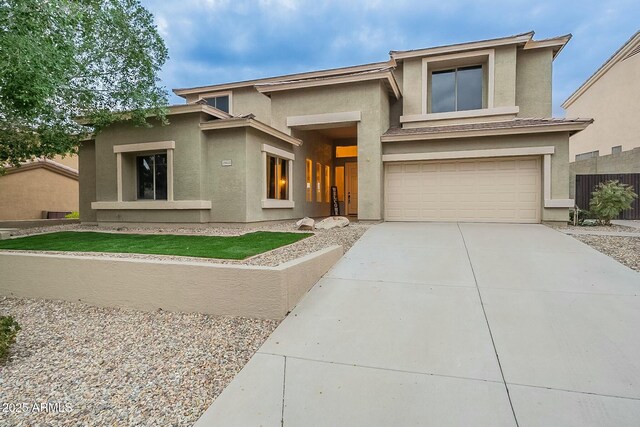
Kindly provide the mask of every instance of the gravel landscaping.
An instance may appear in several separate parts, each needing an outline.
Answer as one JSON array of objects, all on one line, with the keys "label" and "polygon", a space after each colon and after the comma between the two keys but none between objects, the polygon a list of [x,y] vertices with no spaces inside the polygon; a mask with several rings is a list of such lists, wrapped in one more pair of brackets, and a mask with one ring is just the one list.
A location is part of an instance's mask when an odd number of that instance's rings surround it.
[{"label": "gravel landscaping", "polygon": [[586,232],[593,231],[615,233],[621,232],[630,233],[639,233],[640,237],[640,228],[629,227],[618,225],[613,224],[609,226],[597,225],[599,226],[576,226],[567,224],[565,225],[552,225],[552,228],[556,229],[560,231],[566,230],[573,231],[573,230]]},{"label": "gravel landscaping", "polygon": [[[0,366],[0,404],[5,405],[0,411],[0,426],[77,426],[81,425],[104,426],[191,426],[201,415],[277,326],[279,321],[165,312],[161,311],[150,313],[131,310],[94,307],[78,303],[0,297],[0,314],[11,314],[22,327],[6,362]],[[24,404],[29,408],[48,402],[51,409],[18,414],[9,412]]]},{"label": "gravel landscaping", "polygon": [[613,258],[619,262],[636,271],[640,272],[640,234],[636,237],[599,236],[579,235],[571,236],[589,245],[599,251]]},{"label": "gravel landscaping", "polygon": [[[172,260],[206,262],[230,264],[241,264],[267,266],[276,266],[333,245],[342,245],[345,252],[365,233],[369,225],[355,222],[344,228],[336,228],[328,230],[313,230],[313,236],[289,245],[242,260],[229,260],[157,255],[126,254],[104,253],[52,252],[39,251],[38,253],[55,253],[67,255],[85,255],[126,258]],[[59,231],[95,231],[137,233],[206,235],[213,236],[234,236],[256,231],[282,231],[293,232],[297,231],[294,220],[270,224],[262,225],[250,228],[246,227],[208,227],[204,226],[192,228],[162,228],[158,229],[125,227],[112,228],[78,225],[78,224],[26,229],[14,231],[11,235],[18,236]],[[32,251],[19,251],[23,252],[34,252]],[[299,231],[306,233],[310,231]]]}]

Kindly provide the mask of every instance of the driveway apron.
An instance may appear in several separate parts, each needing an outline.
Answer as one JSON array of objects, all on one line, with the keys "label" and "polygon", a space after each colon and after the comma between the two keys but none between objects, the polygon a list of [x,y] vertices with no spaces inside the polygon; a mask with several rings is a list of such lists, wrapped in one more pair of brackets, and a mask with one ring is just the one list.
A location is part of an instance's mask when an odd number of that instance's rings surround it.
[{"label": "driveway apron", "polygon": [[541,225],[446,223],[385,223],[373,226],[329,272],[314,286],[195,425],[200,426],[623,426],[638,426],[640,411],[640,274],[570,237]]}]

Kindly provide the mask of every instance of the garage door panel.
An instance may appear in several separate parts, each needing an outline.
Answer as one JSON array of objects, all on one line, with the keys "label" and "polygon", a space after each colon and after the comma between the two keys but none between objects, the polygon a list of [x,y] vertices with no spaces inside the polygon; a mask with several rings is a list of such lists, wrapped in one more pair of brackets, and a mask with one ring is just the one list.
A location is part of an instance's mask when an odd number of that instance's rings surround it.
[{"label": "garage door panel", "polygon": [[510,158],[506,159],[475,159],[455,161],[435,161],[396,163],[385,166],[385,219],[391,221],[472,221],[495,222],[539,222],[541,205],[541,164],[539,158]]}]

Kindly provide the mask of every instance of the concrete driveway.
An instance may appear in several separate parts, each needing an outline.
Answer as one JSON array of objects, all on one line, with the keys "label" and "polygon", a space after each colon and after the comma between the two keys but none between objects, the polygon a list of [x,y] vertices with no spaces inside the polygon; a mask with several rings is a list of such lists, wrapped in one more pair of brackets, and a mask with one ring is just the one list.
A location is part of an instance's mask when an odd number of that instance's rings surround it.
[{"label": "concrete driveway", "polygon": [[640,274],[572,238],[541,225],[461,224],[449,223],[386,223],[372,227],[323,279],[304,298],[199,421],[197,426],[538,426],[638,426],[640,421]]}]

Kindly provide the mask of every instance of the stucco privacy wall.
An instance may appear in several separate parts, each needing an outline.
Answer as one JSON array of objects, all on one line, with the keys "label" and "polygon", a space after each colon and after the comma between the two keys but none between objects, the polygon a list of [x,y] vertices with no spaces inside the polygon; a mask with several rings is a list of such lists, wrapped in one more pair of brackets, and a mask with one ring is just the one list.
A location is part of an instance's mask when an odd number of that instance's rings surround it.
[{"label": "stucco privacy wall", "polygon": [[36,168],[7,174],[0,177],[0,220],[22,220],[42,218],[42,211],[48,211],[67,212],[78,211],[78,180],[41,168]]},{"label": "stucco privacy wall", "polygon": [[[577,161],[570,163],[570,194],[573,199],[575,192],[575,178],[577,174],[605,174],[628,173],[640,173],[640,147],[631,150],[622,152],[617,154],[613,154]],[[638,192],[640,189],[633,189]]]},{"label": "stucco privacy wall", "polygon": [[[163,310],[181,312],[196,312],[210,314],[279,319],[283,318],[309,289],[332,267],[342,255],[342,246],[333,246],[277,267],[267,267],[217,264],[207,263],[124,259],[36,254],[24,254],[0,252],[0,269],[3,273],[3,279],[0,283],[0,295],[34,298],[59,299],[76,302],[80,301],[99,306],[132,308],[146,311]],[[42,277],[48,278],[44,284]]]},{"label": "stucco privacy wall", "polygon": [[[552,199],[569,199],[569,170],[566,166],[568,162],[568,132],[543,134],[484,137],[478,138],[437,140],[404,142],[387,142],[383,144],[383,154],[396,154],[442,152],[472,150],[554,146],[555,151],[551,158],[551,193]],[[568,208],[542,208],[542,221],[566,221],[568,217]]]},{"label": "stucco privacy wall", "polygon": [[[286,125],[287,116],[295,116],[356,111],[361,111],[361,121],[357,124],[359,197],[358,218],[362,220],[378,220],[382,218],[382,169],[380,136],[383,125],[389,123],[388,111],[388,102],[383,97],[384,88],[379,81],[367,81],[344,85],[327,86],[316,88],[311,88],[272,93],[272,125],[277,128],[286,132],[291,132]],[[380,106],[387,102],[385,109]]]},{"label": "stucco privacy wall", "polygon": [[603,75],[567,108],[566,113],[567,117],[586,117],[595,119],[594,123],[582,132],[572,136],[570,148],[571,162],[577,154],[599,150],[601,156],[611,154],[611,147],[622,145],[622,151],[627,151],[640,146],[640,127],[638,98],[640,94],[640,54],[636,54],[616,64]]}]

